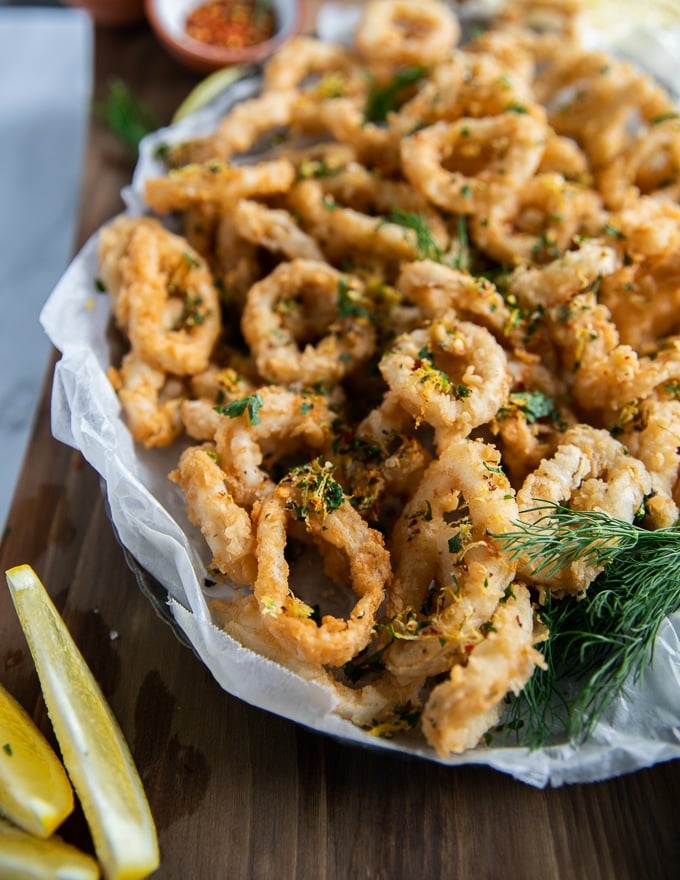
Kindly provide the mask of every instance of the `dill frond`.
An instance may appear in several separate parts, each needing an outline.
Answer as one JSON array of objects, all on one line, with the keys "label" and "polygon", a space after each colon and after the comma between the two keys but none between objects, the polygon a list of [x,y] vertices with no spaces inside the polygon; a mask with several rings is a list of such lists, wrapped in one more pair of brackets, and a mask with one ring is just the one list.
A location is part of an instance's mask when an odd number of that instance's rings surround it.
[{"label": "dill frond", "polygon": [[535,749],[561,733],[578,744],[588,737],[594,725],[628,683],[638,683],[653,659],[655,638],[663,620],[680,608],[680,528],[676,526],[650,531],[594,511],[573,511],[559,505],[546,504],[537,509],[546,511],[535,524],[517,523],[517,530],[496,536],[511,554],[529,561],[535,571],[554,573],[579,557],[606,566],[584,595],[557,599],[549,593],[539,613],[550,634],[540,647],[546,661],[546,670],[537,669],[520,696],[511,698],[503,726],[520,731],[520,740]]},{"label": "dill frond", "polygon": [[659,534],[645,531],[630,523],[616,519],[603,512],[584,510],[573,510],[558,504],[546,501],[525,512],[529,514],[539,514],[533,522],[517,521],[515,529],[495,536],[511,559],[523,559],[535,573],[550,577],[577,560],[584,560],[596,566],[606,566],[622,551],[633,547],[646,535]]},{"label": "dill frond", "polygon": [[159,127],[160,123],[153,111],[134,96],[123,81],[119,79],[113,79],[108,86],[108,93],[104,101],[94,103],[94,112],[97,118],[105,124],[122,143],[132,156],[136,156],[138,148],[142,138]]}]

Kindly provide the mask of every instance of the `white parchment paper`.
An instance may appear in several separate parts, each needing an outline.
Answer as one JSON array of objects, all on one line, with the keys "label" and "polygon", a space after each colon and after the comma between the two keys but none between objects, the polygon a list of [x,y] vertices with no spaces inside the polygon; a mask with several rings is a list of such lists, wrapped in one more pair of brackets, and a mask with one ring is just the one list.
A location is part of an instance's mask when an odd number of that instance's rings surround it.
[{"label": "white parchment paper", "polygon": [[[532,752],[522,747],[483,747],[442,760],[419,738],[411,734],[392,740],[376,739],[333,713],[334,695],[246,649],[212,624],[203,585],[209,554],[200,533],[187,522],[181,493],[166,477],[178,459],[178,449],[144,451],[132,442],[106,373],[111,356],[107,333],[110,315],[108,297],[96,292],[96,235],[75,258],[45,305],[40,318],[44,329],[62,355],[56,369],[52,401],[52,428],[57,439],[79,450],[103,479],[113,524],[123,545],[168,591],[169,612],[223,689],[247,702],[323,732],[377,748],[395,750],[447,765],[486,764],[537,787],[602,780],[680,756],[680,612],[663,623],[657,640],[654,662],[640,683],[628,687],[583,745],[560,744]],[[128,213],[135,215],[143,210],[140,194],[143,179],[165,172],[153,155],[159,144],[208,132],[230,104],[256,93],[259,83],[253,78],[237,83],[222,99],[172,128],[164,129],[144,139],[132,183],[124,194]],[[680,78],[667,53],[680,47],[679,35],[670,41],[666,32],[661,37],[645,34],[645,54],[652,51],[665,72]],[[339,22],[327,11],[320,21],[339,37]]]}]

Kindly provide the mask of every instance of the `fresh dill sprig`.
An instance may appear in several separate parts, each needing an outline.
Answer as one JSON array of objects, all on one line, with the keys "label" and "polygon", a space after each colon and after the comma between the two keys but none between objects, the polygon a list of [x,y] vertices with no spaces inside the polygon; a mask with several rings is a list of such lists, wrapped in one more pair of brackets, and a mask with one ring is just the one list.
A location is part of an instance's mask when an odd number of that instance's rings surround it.
[{"label": "fresh dill sprig", "polygon": [[550,634],[539,647],[546,661],[546,670],[537,669],[519,697],[511,698],[504,725],[515,730],[521,727],[521,740],[535,749],[557,733],[564,732],[575,742],[583,742],[603,713],[629,682],[638,682],[653,659],[655,639],[663,619],[680,608],[680,528],[676,526],[650,531],[595,511],[570,510],[560,505],[546,503],[537,509],[544,511],[536,523],[518,523],[516,530],[495,537],[515,557],[521,556],[536,571],[551,575],[579,558],[605,568],[583,595],[557,599],[549,593],[539,613]]},{"label": "fresh dill sprig", "polygon": [[539,514],[534,521],[515,521],[515,529],[494,536],[513,560],[522,558],[535,574],[540,574],[549,578],[578,560],[585,561],[598,567],[606,566],[622,551],[633,547],[646,536],[660,533],[649,532],[627,522],[616,519],[603,512],[587,510],[574,510],[555,503],[545,501],[525,512],[529,514]]},{"label": "fresh dill sprig", "polygon": [[405,211],[401,209],[395,209],[385,216],[383,222],[397,225],[413,231],[415,235],[415,245],[418,259],[442,262],[442,252],[433,237],[427,220],[419,214]]},{"label": "fresh dill sprig", "polygon": [[136,157],[139,145],[143,137],[158,128],[160,124],[154,113],[144,104],[134,97],[124,82],[118,79],[114,79],[109,84],[109,90],[105,100],[94,104],[94,115],[107,126],[123,144],[132,156]]}]

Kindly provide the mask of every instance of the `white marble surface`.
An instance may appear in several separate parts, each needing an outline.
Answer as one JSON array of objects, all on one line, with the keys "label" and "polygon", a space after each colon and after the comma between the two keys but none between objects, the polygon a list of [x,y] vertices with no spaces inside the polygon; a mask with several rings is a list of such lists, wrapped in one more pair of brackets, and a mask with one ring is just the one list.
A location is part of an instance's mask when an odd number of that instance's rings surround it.
[{"label": "white marble surface", "polygon": [[0,527],[5,527],[9,508],[24,455],[51,346],[38,321],[39,311],[68,263],[74,245],[77,211],[91,93],[93,39],[90,18],[79,10],[59,8],[15,8],[0,5],[0,214],[0,295],[2,303],[0,333]]}]

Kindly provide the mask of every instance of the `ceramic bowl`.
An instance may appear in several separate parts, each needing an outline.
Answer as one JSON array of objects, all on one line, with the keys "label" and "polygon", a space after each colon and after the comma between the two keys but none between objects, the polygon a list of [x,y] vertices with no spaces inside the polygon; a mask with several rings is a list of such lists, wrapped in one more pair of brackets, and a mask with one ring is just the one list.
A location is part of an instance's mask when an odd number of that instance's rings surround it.
[{"label": "ceramic bowl", "polygon": [[185,66],[197,72],[206,73],[236,64],[262,62],[285,42],[300,31],[304,23],[305,0],[271,0],[277,28],[272,37],[264,42],[245,48],[226,48],[214,46],[189,37],[185,30],[185,21],[188,14],[201,4],[201,0],[145,0],[146,13],[152,27],[167,51]]}]

